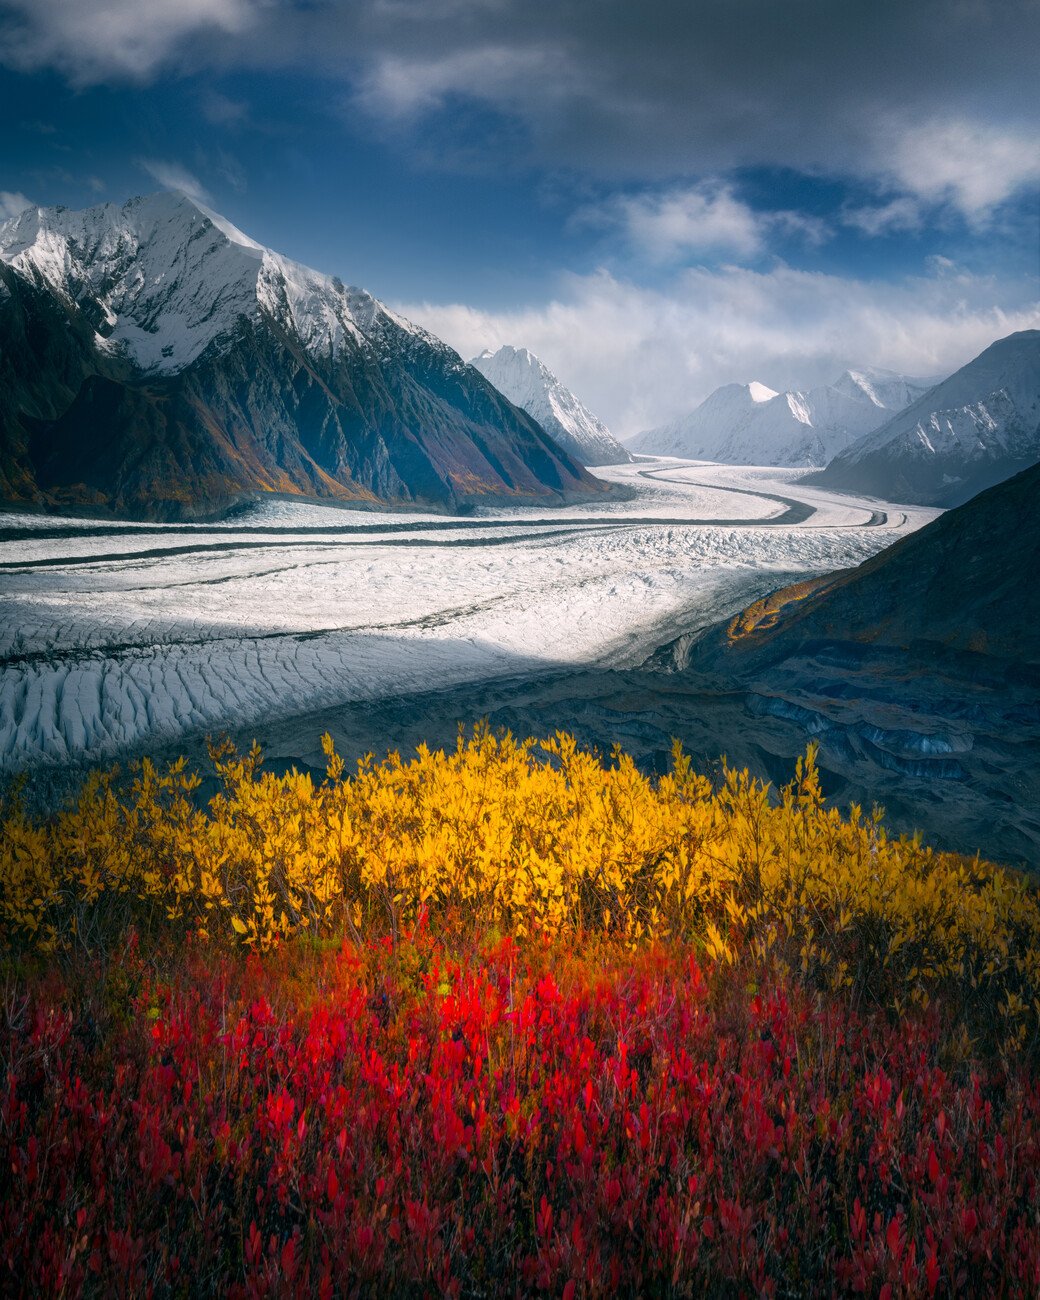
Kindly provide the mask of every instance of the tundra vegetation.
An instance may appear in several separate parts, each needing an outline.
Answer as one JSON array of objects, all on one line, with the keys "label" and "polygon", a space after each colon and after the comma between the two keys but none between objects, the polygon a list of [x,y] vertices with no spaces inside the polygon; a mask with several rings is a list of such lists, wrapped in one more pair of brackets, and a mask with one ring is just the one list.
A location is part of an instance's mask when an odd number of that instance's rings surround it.
[{"label": "tundra vegetation", "polygon": [[827,807],[811,750],[780,792],[734,770],[711,782],[677,748],[671,773],[652,781],[621,751],[604,760],[561,734],[539,744],[479,730],[449,751],[363,762],[350,776],[326,737],[327,779],[264,773],[260,753],[211,748],[221,790],[203,806],[199,777],[183,763],[94,776],[68,810],[39,819],[9,796],[0,827],[0,1290],[53,1295],[690,1295],[1036,1295],[1040,1289],[1040,999],[1040,896],[1019,873],[888,837],[881,814]]}]

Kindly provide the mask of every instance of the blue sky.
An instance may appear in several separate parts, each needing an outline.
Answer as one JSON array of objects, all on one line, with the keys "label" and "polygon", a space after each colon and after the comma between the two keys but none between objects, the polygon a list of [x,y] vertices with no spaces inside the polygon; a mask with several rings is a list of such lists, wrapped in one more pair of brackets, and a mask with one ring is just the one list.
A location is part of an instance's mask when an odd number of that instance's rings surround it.
[{"label": "blue sky", "polygon": [[426,324],[467,355],[505,341],[532,348],[623,435],[687,410],[719,383],[757,378],[778,388],[826,381],[848,365],[877,365],[920,375],[949,372],[1004,332],[1040,323],[1040,158],[1035,67],[1040,8],[1034,0],[926,0],[835,3],[831,0],[569,0],[305,0],[0,0],[1,208],[10,213],[26,202],[83,206],[167,186],[193,192],[265,244],[367,288]]}]

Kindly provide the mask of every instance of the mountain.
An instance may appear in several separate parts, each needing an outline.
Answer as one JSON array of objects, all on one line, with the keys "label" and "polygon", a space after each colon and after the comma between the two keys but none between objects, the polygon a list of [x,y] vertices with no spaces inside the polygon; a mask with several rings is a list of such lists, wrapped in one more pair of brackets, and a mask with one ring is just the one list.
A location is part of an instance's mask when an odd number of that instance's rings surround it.
[{"label": "mountain", "polygon": [[453,509],[473,499],[558,500],[607,491],[452,349],[381,304],[368,293],[306,268],[256,243],[219,216],[181,194],[164,193],[80,211],[33,208],[0,225],[0,495],[9,500],[103,508],[136,515],[178,517],[212,512],[254,492],[279,492],[361,502],[425,503]]},{"label": "mountain", "polygon": [[940,652],[969,653],[1040,665],[1040,586],[1035,576],[1040,570],[1040,465],[1035,465],[940,517],[855,569],[789,588],[752,606],[727,627],[724,642],[733,655],[774,660],[812,641],[841,641],[900,648],[929,646]]},{"label": "mountain", "polygon": [[944,506],[956,505],[1040,459],[1040,330],[1027,330],[999,339],[979,356],[840,454],[821,472],[807,479],[829,487],[915,503]]},{"label": "mountain", "polygon": [[743,697],[746,728],[763,750],[780,747],[785,728],[818,739],[833,790],[864,805],[880,801],[905,829],[921,827],[942,843],[970,853],[981,846],[994,855],[1040,866],[1040,615],[1040,465],[1036,465],[971,499],[857,568],[783,589],[755,603],[693,644],[673,647],[671,667],[691,682],[708,680],[712,694]]},{"label": "mountain", "polygon": [[517,349],[507,345],[493,352],[486,350],[470,362],[505,396],[535,419],[570,456],[585,466],[625,463],[631,461],[631,455],[611,434],[605,425],[580,402],[537,357],[524,348]]},{"label": "mountain", "polygon": [[822,466],[854,440],[878,426],[890,413],[925,391],[927,385],[885,370],[846,371],[834,384],[801,391],[779,393],[759,383],[727,385],[714,391],[697,409],[667,425],[637,435],[626,444],[633,451],[738,464]]}]

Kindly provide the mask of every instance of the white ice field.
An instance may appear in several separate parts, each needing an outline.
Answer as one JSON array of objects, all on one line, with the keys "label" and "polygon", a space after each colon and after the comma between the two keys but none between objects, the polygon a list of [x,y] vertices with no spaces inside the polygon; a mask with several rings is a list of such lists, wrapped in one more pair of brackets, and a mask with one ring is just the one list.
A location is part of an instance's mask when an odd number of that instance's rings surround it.
[{"label": "white ice field", "polygon": [[252,725],[346,703],[520,675],[596,666],[635,666],[661,644],[725,616],[795,577],[854,566],[935,517],[935,511],[831,494],[799,485],[790,471],[660,460],[598,469],[598,476],[633,487],[633,500],[558,509],[490,509],[464,519],[427,514],[375,513],[281,500],[263,502],[221,525],[130,524],[11,513],[0,515],[0,768],[104,759],[184,735]]}]

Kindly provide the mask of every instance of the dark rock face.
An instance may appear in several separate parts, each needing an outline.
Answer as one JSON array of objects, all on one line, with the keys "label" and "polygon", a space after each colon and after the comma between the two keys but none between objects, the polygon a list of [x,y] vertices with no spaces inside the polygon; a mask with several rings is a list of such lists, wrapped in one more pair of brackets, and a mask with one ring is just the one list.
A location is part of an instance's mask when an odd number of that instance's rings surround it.
[{"label": "dark rock face", "polygon": [[[156,280],[155,248],[161,236],[172,301],[192,274],[191,303],[210,292],[219,321],[208,344],[182,366],[137,364],[131,349],[105,346],[115,312],[126,310],[139,334],[156,333],[163,307],[112,296],[113,273],[70,271],[58,283],[51,262],[41,271],[23,255],[17,267],[0,262],[0,497],[46,505],[102,508],[134,516],[174,518],[217,512],[248,493],[277,492],[356,502],[386,502],[454,509],[478,499],[556,501],[609,491],[448,347],[389,312],[371,296],[226,239],[219,228],[185,200],[164,205],[140,238],[150,280]],[[123,281],[133,283],[134,251],[85,248],[68,236],[68,261],[94,271],[105,255]],[[139,206],[85,213],[95,234],[136,216],[151,201],[137,201]],[[283,290],[282,280],[304,272],[309,339],[300,334],[299,307]],[[28,235],[3,227],[16,255],[51,214],[41,213]],[[230,287],[210,280],[231,261]],[[60,231],[73,222],[59,211],[52,221]],[[223,304],[237,293],[234,310]]]},{"label": "dark rock face", "polygon": [[940,844],[1040,866],[1040,547],[1040,468],[1038,464],[956,509],[854,570],[784,589],[756,603],[685,650],[674,675],[689,684],[706,681],[742,694],[749,731],[785,724],[818,741],[835,788],[863,803],[881,802],[902,826],[921,826]]},{"label": "dark rock face", "polygon": [[985,492],[853,570],[782,591],[750,607],[700,647],[699,656],[756,664],[778,661],[811,643],[852,642],[948,655],[956,653],[1006,660],[1023,666],[1040,662],[1040,471],[1040,464]]}]

